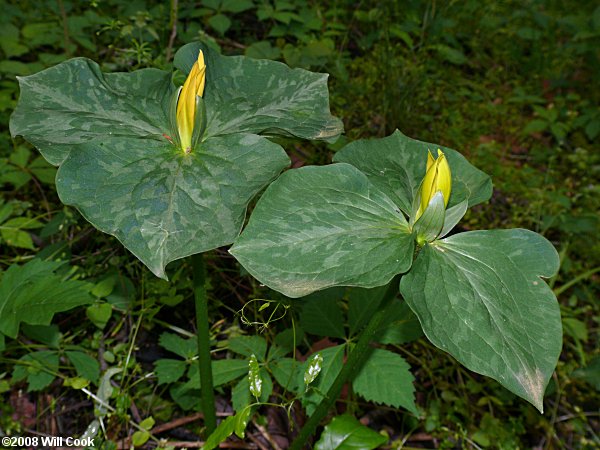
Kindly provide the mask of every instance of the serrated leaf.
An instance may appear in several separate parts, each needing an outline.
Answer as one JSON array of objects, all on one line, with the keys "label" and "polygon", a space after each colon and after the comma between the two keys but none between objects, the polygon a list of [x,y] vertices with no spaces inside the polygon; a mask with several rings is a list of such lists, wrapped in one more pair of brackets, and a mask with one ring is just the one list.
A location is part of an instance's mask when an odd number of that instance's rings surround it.
[{"label": "serrated leaf", "polygon": [[315,450],[368,450],[375,449],[386,443],[388,438],[363,425],[353,417],[349,415],[335,416],[330,423],[326,425],[319,439],[315,445]]},{"label": "serrated leaf", "polygon": [[461,233],[425,246],[419,254],[410,273],[402,278],[400,289],[407,302],[419,318],[426,336],[436,346],[449,353],[468,368],[478,373],[492,377],[509,390],[533,404],[542,412],[544,391],[558,360],[562,343],[562,333],[559,307],[555,295],[539,277],[550,277],[558,271],[559,259],[553,246],[541,236],[528,230],[515,229]]},{"label": "serrated leaf", "polygon": [[373,351],[353,381],[352,386],[355,392],[367,400],[397,408],[402,407],[413,413],[418,414],[415,404],[415,389],[413,385],[414,378],[410,372],[410,367],[400,355],[383,349],[373,349]]},{"label": "serrated leaf", "polygon": [[165,349],[178,355],[186,359],[190,359],[197,354],[197,341],[195,337],[185,339],[173,333],[163,332],[159,339],[159,345]]},{"label": "serrated leaf", "polygon": [[158,379],[158,385],[176,382],[183,376],[187,367],[186,361],[163,358],[156,361],[155,364],[155,372]]},{"label": "serrated leaf", "polygon": [[234,338],[229,339],[229,343],[228,348],[232,351],[241,355],[249,357],[255,354],[257,359],[262,362],[265,358],[267,346],[266,340],[260,336],[239,336]]},{"label": "serrated leaf", "polygon": [[306,297],[302,302],[302,308],[300,316],[300,322],[303,329],[308,333],[323,336],[345,338],[344,321],[343,312],[338,304],[343,294],[343,289],[334,287],[323,291],[317,292]]},{"label": "serrated leaf", "polygon": [[409,138],[397,129],[393,134],[385,138],[361,140],[350,143],[335,155],[334,162],[345,162],[353,165],[362,171],[377,188],[386,193],[395,204],[408,216],[411,212],[412,203],[418,191],[421,182],[426,172],[427,152],[441,149],[448,161],[452,174],[452,190],[448,205],[450,207],[468,199],[469,207],[485,201],[491,197],[492,191],[492,184],[489,176],[473,166],[460,154],[454,150],[446,147]]},{"label": "serrated leaf", "polygon": [[208,136],[245,132],[260,134],[272,134],[286,136],[294,136],[307,139],[336,140],[343,130],[342,121],[330,115],[327,85],[327,74],[314,73],[301,69],[292,69],[278,62],[241,57],[223,57],[205,45],[197,42],[185,45],[175,54],[174,65],[187,74],[196,60],[200,48],[204,53],[207,83],[204,94],[209,121],[207,131]]},{"label": "serrated leaf", "polygon": [[99,363],[96,359],[81,351],[66,351],[65,354],[74,366],[78,375],[83,378],[92,382],[97,383],[100,375],[100,367]]},{"label": "serrated leaf", "polygon": [[321,167],[308,167],[287,171],[267,188],[255,208],[247,226],[229,251],[253,276],[268,286],[291,297],[298,297],[333,286],[350,285],[364,287],[373,287],[385,284],[397,274],[409,270],[415,241],[408,230],[408,224],[400,211],[387,196],[376,188],[362,172],[347,164],[335,164]]},{"label": "serrated leaf", "polygon": [[13,265],[3,274],[0,285],[0,332],[15,339],[21,322],[36,325],[49,325],[55,313],[66,311],[78,306],[88,304],[92,301],[86,283],[74,280],[65,280],[54,272],[64,263],[44,261],[35,259],[21,266]]}]

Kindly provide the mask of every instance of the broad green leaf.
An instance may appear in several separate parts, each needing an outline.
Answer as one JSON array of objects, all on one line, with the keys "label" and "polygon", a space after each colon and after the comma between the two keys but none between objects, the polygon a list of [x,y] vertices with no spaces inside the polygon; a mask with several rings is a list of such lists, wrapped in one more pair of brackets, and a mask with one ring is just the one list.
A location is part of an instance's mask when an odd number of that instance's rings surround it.
[{"label": "broad green leaf", "polygon": [[290,162],[282,148],[260,136],[248,134],[237,134],[207,139],[193,152],[186,155],[165,140],[143,139],[120,136],[82,144],[74,148],[59,168],[56,185],[62,201],[78,208],[84,217],[99,229],[116,237],[157,276],[166,278],[164,268],[170,261],[232,243],[241,230],[247,206],[251,199]]},{"label": "broad green leaf", "polygon": [[530,402],[542,412],[544,391],[558,360],[562,343],[562,333],[559,307],[555,296],[541,277],[551,277],[559,268],[559,258],[553,246],[541,236],[528,230],[515,229],[461,233],[425,246],[421,250],[410,272],[401,279],[400,291],[419,319],[426,335],[433,344],[452,355],[469,369],[493,378],[509,390]]},{"label": "broad green leaf", "polygon": [[31,325],[24,322],[21,326],[21,332],[29,338],[53,348],[58,348],[61,340],[61,335],[58,325]]},{"label": "broad green leaf", "polygon": [[186,361],[165,358],[155,361],[155,372],[158,379],[158,385],[172,383],[178,381],[183,375],[187,367]]},{"label": "broad green leaf", "polygon": [[428,150],[435,151],[439,148],[443,151],[448,161],[452,174],[452,190],[448,206],[454,206],[467,198],[470,206],[486,201],[492,196],[492,184],[489,176],[474,167],[459,153],[446,147],[435,144],[418,141],[407,137],[397,129],[393,134],[385,138],[361,140],[350,143],[335,155],[334,162],[345,162],[353,165],[367,175],[372,183],[388,195],[405,214],[409,215],[411,211],[411,206],[426,171],[427,154]]},{"label": "broad green leaf", "polygon": [[92,300],[88,292],[88,287],[87,283],[75,280],[65,280],[54,272],[64,263],[43,261],[37,258],[21,266],[13,265],[4,273],[0,282],[0,332],[15,339],[21,322],[36,325],[49,325],[55,313],[66,311],[81,305],[89,304]]},{"label": "broad green leaf", "polygon": [[303,329],[308,333],[323,336],[345,338],[344,321],[343,312],[338,303],[343,294],[343,288],[331,288],[326,290],[313,293],[302,300],[302,308],[300,316],[300,322]]},{"label": "broad green leaf", "polygon": [[[345,349],[346,345],[340,345],[327,348],[319,352],[322,358],[321,370],[317,377],[309,386],[308,391],[305,395],[301,397],[301,401],[306,410],[308,415],[311,415],[324,397],[335,380],[342,368]],[[307,360],[303,365],[300,375],[303,379],[311,360]]]},{"label": "broad green leaf", "polygon": [[75,58],[38,73],[25,77],[18,77],[20,88],[19,102],[10,120],[10,129],[13,136],[20,135],[36,146],[49,163],[58,166],[77,145],[95,141],[99,143],[104,142],[108,152],[117,160],[124,149],[114,150],[105,141],[113,137],[140,138],[138,145],[143,148],[147,140],[165,141],[161,134],[168,133],[168,104],[174,91],[170,73],[154,69],[144,69],[129,73],[102,73],[96,62],[83,58]]},{"label": "broad green leaf", "polygon": [[[152,69],[145,69],[130,73],[103,74],[95,62],[80,58],[70,60],[31,76],[20,78],[21,96],[10,123],[12,136],[21,135],[34,144],[51,164],[60,165],[57,175],[57,189],[63,202],[74,206],[97,228],[116,237],[159,277],[167,278],[163,269],[170,261],[232,243],[241,230],[248,202],[288,165],[289,160],[280,146],[254,134],[245,133],[246,128],[236,126],[245,121],[245,104],[233,101],[246,95],[247,81],[241,73],[227,73],[229,78],[215,78],[219,71],[218,63],[229,69],[238,63],[245,68],[247,64],[236,57],[234,65],[228,58],[213,54],[216,64],[206,86],[209,125],[221,124],[225,114],[231,126],[224,124],[229,131],[204,135],[200,145],[190,154],[185,154],[171,142],[172,131],[168,115],[169,103],[175,91],[169,72]],[[264,109],[282,93],[277,77],[291,71],[285,68],[260,86],[263,92],[250,94]],[[302,104],[318,105],[327,104],[327,89],[324,79],[321,88],[305,89]],[[287,121],[288,129],[293,121],[303,123],[303,109],[287,109],[288,102],[285,98],[274,106],[291,115]],[[277,124],[260,108],[251,112],[251,121],[262,121],[265,127]],[[308,115],[316,121],[310,129],[314,135],[324,131],[316,128],[317,115]],[[307,79],[323,76],[306,73]],[[292,82],[284,77],[282,84]],[[329,116],[338,126],[340,121]]]},{"label": "broad green leaf", "polygon": [[66,351],[65,354],[74,366],[78,375],[78,376],[95,383],[98,381],[100,374],[100,365],[96,359],[81,351]]},{"label": "broad green leaf", "polygon": [[267,348],[266,340],[260,336],[239,336],[239,337],[230,338],[228,347],[232,351],[241,355],[249,357],[254,354],[259,361],[264,361]]},{"label": "broad green leaf", "polygon": [[204,44],[195,42],[185,45],[175,54],[174,65],[187,74],[197,59],[199,50],[203,51],[206,64],[206,85],[204,95],[208,119],[207,136],[214,136],[235,133],[248,133],[294,136],[302,138],[335,141],[343,130],[342,121],[330,115],[327,82],[327,74],[314,73],[301,69],[291,69],[284,64],[278,62],[241,57],[223,57]]},{"label": "broad green leaf", "polygon": [[59,360],[58,352],[53,351],[38,351],[26,355],[19,359],[20,363],[15,365],[13,371],[13,380],[18,381],[26,379],[28,383],[28,392],[41,390],[48,386],[55,378],[55,374],[58,372]]},{"label": "broad green leaf", "polygon": [[372,353],[352,382],[353,390],[367,400],[397,408],[402,407],[418,415],[415,403],[415,389],[413,385],[414,378],[410,372],[410,367],[400,355],[383,349],[374,349]]},{"label": "broad green leaf", "polygon": [[315,445],[315,450],[368,450],[375,449],[386,443],[388,438],[363,425],[352,416],[345,414],[343,415],[334,417],[330,423],[326,425],[319,439]]},{"label": "broad green leaf", "polygon": [[197,355],[197,341],[196,337],[185,339],[173,333],[163,332],[159,338],[159,345],[165,349],[186,359],[190,359],[196,355]]},{"label": "broad green leaf", "polygon": [[408,270],[412,261],[414,240],[404,216],[388,197],[374,186],[363,173],[347,163],[318,167],[306,167],[288,171],[269,186],[257,204],[247,226],[230,251],[253,276],[268,286],[290,297],[298,297],[333,286],[347,285],[365,287],[373,287],[386,284],[397,274]]}]

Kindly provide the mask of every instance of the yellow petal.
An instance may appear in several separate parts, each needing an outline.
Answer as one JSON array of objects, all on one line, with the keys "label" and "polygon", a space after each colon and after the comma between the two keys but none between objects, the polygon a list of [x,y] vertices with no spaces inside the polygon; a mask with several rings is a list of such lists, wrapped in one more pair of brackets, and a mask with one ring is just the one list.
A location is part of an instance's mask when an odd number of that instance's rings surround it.
[{"label": "yellow petal", "polygon": [[202,96],[204,91],[206,66],[205,67],[203,52],[200,50],[197,61],[194,64],[185,82],[179,95],[177,106],[177,123],[181,145],[184,151],[190,151],[196,111],[196,96]]},{"label": "yellow petal", "polygon": [[[426,172],[428,171],[435,162],[435,159],[432,154],[430,150],[428,150],[427,164],[426,168]],[[438,151],[439,153],[439,150]]]},{"label": "yellow petal", "polygon": [[438,151],[440,155],[436,161],[437,169],[437,175],[436,192],[441,191],[444,198],[444,203],[446,207],[448,204],[451,192],[451,173],[449,165],[447,160],[444,154],[439,150]]}]

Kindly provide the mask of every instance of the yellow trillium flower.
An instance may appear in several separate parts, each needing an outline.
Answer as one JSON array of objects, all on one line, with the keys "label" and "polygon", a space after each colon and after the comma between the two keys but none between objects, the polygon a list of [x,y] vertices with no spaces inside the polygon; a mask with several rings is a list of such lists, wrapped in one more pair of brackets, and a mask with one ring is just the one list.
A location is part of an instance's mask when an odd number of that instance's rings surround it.
[{"label": "yellow trillium flower", "polygon": [[181,145],[184,152],[188,153],[191,151],[193,130],[196,116],[196,96],[202,97],[205,85],[205,78],[206,66],[204,60],[203,52],[200,50],[197,61],[194,64],[182,88],[177,101],[176,118],[178,131]]},{"label": "yellow trillium flower", "polygon": [[451,192],[451,173],[449,165],[443,152],[438,148],[438,157],[435,159],[430,151],[428,153],[427,168],[426,173],[421,186],[421,199],[419,208],[416,215],[415,222],[423,214],[433,197],[437,192],[441,192],[443,196],[445,206],[447,207]]}]

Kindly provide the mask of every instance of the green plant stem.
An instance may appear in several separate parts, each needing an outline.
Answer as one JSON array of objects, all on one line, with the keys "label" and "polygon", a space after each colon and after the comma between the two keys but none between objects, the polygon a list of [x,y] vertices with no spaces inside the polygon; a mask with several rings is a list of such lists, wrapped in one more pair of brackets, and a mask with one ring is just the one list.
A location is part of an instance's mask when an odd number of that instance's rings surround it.
[{"label": "green plant stem", "polygon": [[196,315],[199,362],[199,367],[202,410],[204,415],[204,419],[207,437],[216,429],[216,415],[211,362],[209,326],[208,317],[208,302],[205,284],[206,282],[206,267],[202,253],[192,256],[194,290]]},{"label": "green plant stem", "polygon": [[348,354],[346,362],[324,398],[301,430],[288,450],[302,450],[307,443],[309,439],[315,432],[320,423],[325,417],[338,398],[344,385],[352,380],[358,373],[371,354],[372,350],[370,343],[384,324],[390,315],[390,309],[398,292],[399,278],[397,275],[392,281],[386,291],[379,309],[371,318],[368,324],[362,331],[356,344],[350,353]]}]

